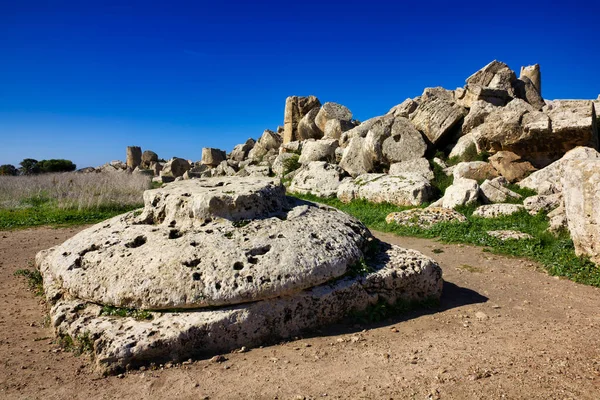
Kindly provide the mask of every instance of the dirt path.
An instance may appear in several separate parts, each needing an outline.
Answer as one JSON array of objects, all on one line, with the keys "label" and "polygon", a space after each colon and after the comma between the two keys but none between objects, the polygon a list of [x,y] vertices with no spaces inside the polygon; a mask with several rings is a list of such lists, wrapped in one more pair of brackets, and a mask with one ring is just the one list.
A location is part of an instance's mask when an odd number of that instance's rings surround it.
[{"label": "dirt path", "polygon": [[377,234],[381,239],[423,252],[439,261],[444,271],[445,287],[441,309],[413,313],[375,325],[338,325],[301,339],[240,354],[228,354],[226,362],[219,364],[204,360],[157,371],[136,371],[121,377],[103,378],[90,369],[89,359],[60,351],[53,342],[51,329],[43,326],[44,314],[40,299],[27,290],[24,279],[13,275],[18,268],[28,268],[37,251],[62,242],[79,229],[41,229],[0,233],[0,398],[62,399],[163,398],[191,399],[244,398],[289,399],[299,398],[492,399],[506,398],[549,399],[600,399],[600,290],[547,276],[528,261],[492,255],[474,247],[441,244],[434,241]]}]

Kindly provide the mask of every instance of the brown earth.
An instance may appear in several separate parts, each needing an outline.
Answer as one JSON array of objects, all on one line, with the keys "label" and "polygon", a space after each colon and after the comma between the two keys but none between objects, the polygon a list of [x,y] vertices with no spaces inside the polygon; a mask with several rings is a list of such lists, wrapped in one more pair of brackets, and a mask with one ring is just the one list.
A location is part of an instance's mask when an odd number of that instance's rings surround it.
[{"label": "brown earth", "polygon": [[62,351],[54,342],[52,330],[44,325],[44,303],[28,290],[24,278],[13,275],[17,269],[30,267],[37,251],[62,242],[82,228],[42,229],[0,232],[0,399],[175,398],[179,399],[218,398],[288,399],[292,398],[499,399],[600,399],[600,289],[548,276],[530,261],[493,255],[475,247],[443,244],[434,241],[377,234],[381,239],[423,252],[439,261],[444,271],[445,287],[440,309],[412,312],[379,324],[340,324],[299,339],[242,353],[227,354],[223,364],[202,360],[152,371],[134,371],[121,376],[104,378],[96,373],[89,358]]}]

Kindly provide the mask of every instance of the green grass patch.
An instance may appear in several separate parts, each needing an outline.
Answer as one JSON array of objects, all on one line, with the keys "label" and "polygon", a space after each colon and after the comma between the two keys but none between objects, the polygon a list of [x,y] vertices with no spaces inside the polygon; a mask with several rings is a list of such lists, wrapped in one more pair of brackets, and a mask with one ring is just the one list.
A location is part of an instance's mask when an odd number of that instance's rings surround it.
[{"label": "green grass patch", "polygon": [[293,154],[290,158],[284,160],[283,163],[283,176],[285,176],[290,173],[300,168],[302,166],[299,162],[299,157],[301,157],[297,154]]},{"label": "green grass patch", "polygon": [[89,354],[93,354],[93,341],[88,332],[85,333],[76,337],[75,339],[68,335],[64,335],[59,338],[58,343],[64,350],[72,352],[77,356],[87,353]]},{"label": "green grass patch", "polygon": [[152,320],[153,318],[152,314],[149,311],[125,308],[122,308],[111,306],[104,305],[101,310],[100,315],[110,316],[125,317],[132,317],[135,319],[140,321],[145,320]]},{"label": "green grass patch", "polygon": [[473,142],[465,149],[464,153],[460,156],[455,156],[447,159],[446,162],[449,166],[455,165],[461,162],[465,162],[482,161],[487,162],[490,156],[489,152],[483,151],[478,153],[476,146]]},{"label": "green grass patch", "polygon": [[[399,207],[388,204],[374,204],[363,201],[356,201],[346,204],[336,199],[327,199],[304,195],[295,195],[296,197],[333,206],[359,219],[368,227],[377,231],[393,233],[398,235],[440,239],[444,243],[463,243],[486,247],[494,253],[528,258],[540,262],[551,275],[562,276],[577,282],[600,287],[600,268],[585,257],[580,257],[575,254],[573,243],[567,232],[562,232],[557,237],[547,232],[549,224],[546,214],[542,213],[533,216],[524,210],[509,216],[502,216],[491,220],[472,216],[474,209],[478,206],[460,207],[456,209],[468,218],[465,223],[447,222],[438,224],[426,229],[415,226],[406,226],[385,223],[385,218],[389,213],[408,209],[412,207]],[[502,241],[486,234],[492,230],[515,230],[531,234],[534,239]]]},{"label": "green grass patch", "polygon": [[438,164],[430,160],[430,165],[432,169],[434,174],[434,179],[430,181],[434,191],[434,198],[441,198],[444,194],[447,188],[452,185],[454,179],[452,174],[448,175],[445,173],[443,168]]},{"label": "green grass patch", "polygon": [[59,226],[64,226],[88,224],[96,223],[126,212],[142,207],[142,203],[137,205],[99,207],[101,208],[78,210],[80,209],[61,209],[49,205],[33,207],[12,209],[0,209],[0,230],[5,230],[25,228],[44,225]]},{"label": "green grass patch", "polygon": [[43,287],[43,279],[41,273],[36,269],[20,269],[14,272],[14,276],[21,276],[26,278],[29,289],[34,292],[35,296],[43,296],[44,292]]}]

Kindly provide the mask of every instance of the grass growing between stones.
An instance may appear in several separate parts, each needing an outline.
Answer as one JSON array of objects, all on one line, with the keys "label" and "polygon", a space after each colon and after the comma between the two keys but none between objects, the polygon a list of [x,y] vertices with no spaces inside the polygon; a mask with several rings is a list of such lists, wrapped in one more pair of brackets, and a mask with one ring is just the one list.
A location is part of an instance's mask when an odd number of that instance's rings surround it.
[{"label": "grass growing between stones", "polygon": [[[436,238],[446,243],[463,243],[486,247],[489,251],[499,254],[529,258],[542,264],[549,274],[564,277],[577,282],[600,287],[600,269],[588,259],[575,254],[573,243],[567,232],[562,232],[555,236],[546,231],[549,225],[546,215],[542,213],[533,216],[524,211],[519,212],[512,215],[489,219],[474,217],[473,212],[476,206],[456,208],[468,218],[465,223],[451,222],[440,223],[427,229],[386,223],[385,218],[390,213],[404,210],[411,207],[398,207],[388,204],[373,204],[363,201],[354,201],[348,204],[343,203],[337,199],[325,199],[310,195],[294,195],[299,198],[329,205],[348,213],[360,220],[368,227],[377,231],[393,233],[402,236],[411,236],[425,238]],[[502,241],[485,233],[492,230],[515,230],[531,234],[534,239]]]},{"label": "grass growing between stones", "polygon": [[101,310],[100,315],[112,316],[123,317],[132,317],[138,321],[147,320],[152,320],[153,318],[152,314],[148,311],[144,310],[121,308],[110,306],[104,305]]}]

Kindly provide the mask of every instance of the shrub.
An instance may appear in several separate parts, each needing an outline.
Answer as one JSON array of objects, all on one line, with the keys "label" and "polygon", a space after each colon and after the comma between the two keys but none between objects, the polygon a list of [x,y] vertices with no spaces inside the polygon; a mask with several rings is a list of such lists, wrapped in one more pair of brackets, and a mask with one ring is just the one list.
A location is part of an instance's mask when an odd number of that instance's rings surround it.
[{"label": "shrub", "polygon": [[14,176],[18,174],[18,171],[16,167],[12,165],[8,164],[4,164],[6,165],[0,165],[0,175],[7,176]]},{"label": "shrub", "polygon": [[37,160],[29,158],[27,158],[20,162],[21,169],[20,167],[21,174],[28,175],[36,174],[40,172]]},{"label": "shrub", "polygon": [[72,161],[63,159],[52,159],[48,160],[43,160],[38,162],[39,170],[44,173],[63,172],[70,172],[76,170],[76,165]]},{"label": "shrub", "polygon": [[294,154],[288,159],[284,160],[283,165],[284,169],[283,170],[283,176],[284,176],[296,170],[302,166],[299,162],[299,155],[295,154]]}]

